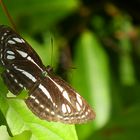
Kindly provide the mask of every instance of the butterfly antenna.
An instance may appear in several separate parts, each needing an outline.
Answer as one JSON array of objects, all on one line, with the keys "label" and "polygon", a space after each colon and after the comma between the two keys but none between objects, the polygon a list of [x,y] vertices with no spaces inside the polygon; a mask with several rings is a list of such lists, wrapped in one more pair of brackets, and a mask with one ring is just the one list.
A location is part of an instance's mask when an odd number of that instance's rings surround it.
[{"label": "butterfly antenna", "polygon": [[51,37],[51,53],[50,64],[52,68],[53,66],[53,55],[54,43],[53,37]]},{"label": "butterfly antenna", "polygon": [[8,11],[8,10],[3,1],[4,0],[0,0],[0,2],[2,9],[8,18],[11,25],[16,32],[17,30],[16,26],[11,16]]}]

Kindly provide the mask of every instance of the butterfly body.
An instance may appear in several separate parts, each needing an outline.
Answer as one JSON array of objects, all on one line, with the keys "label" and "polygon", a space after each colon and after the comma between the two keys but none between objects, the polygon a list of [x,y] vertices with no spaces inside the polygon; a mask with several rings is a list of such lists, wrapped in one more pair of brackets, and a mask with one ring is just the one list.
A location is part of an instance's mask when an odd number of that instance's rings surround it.
[{"label": "butterfly body", "polygon": [[0,63],[5,69],[1,75],[4,81],[8,88],[13,94],[18,95],[24,89],[28,89],[29,95],[25,102],[31,111],[37,116],[43,119],[50,121],[59,121],[63,123],[73,124],[77,124],[84,123],[95,118],[95,114],[91,107],[88,104],[69,84],[59,77],[54,75],[51,67],[45,67],[42,62],[39,56],[27,42],[19,35],[9,27],[0,24]]}]

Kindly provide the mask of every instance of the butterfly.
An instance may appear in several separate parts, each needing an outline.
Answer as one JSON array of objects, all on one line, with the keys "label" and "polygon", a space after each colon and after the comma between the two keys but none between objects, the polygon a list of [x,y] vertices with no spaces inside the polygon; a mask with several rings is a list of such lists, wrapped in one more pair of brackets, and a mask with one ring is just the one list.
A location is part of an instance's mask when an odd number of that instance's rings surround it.
[{"label": "butterfly", "polygon": [[83,97],[78,94],[66,81],[59,77],[54,75],[53,69],[49,66],[45,67],[42,62],[39,56],[31,46],[17,33],[9,27],[4,25],[0,25],[0,65],[5,68],[1,75],[4,82],[7,86],[9,90],[15,95],[19,95],[24,88],[28,91],[28,96],[25,100],[25,102],[28,107],[35,115],[44,120],[51,121],[60,122],[70,124],[79,124],[84,123],[95,118],[95,113]]}]

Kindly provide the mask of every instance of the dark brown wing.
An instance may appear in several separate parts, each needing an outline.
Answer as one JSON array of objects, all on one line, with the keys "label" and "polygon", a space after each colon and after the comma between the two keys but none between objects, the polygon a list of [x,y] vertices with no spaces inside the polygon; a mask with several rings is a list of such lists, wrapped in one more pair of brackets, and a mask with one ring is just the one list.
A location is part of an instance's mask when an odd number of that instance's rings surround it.
[{"label": "dark brown wing", "polygon": [[[0,25],[0,45],[1,53],[5,54],[8,50],[14,52],[14,53],[16,56],[16,60],[23,60],[23,56],[22,58],[17,51],[17,50],[27,53],[30,57],[40,68],[44,67],[40,58],[36,52],[34,50],[22,37],[9,27],[4,25]],[[7,58],[3,56],[0,58],[7,64],[9,60],[3,60],[3,59]]]},{"label": "dark brown wing", "polygon": [[[37,54],[26,41],[22,39],[19,35],[10,28],[6,26],[1,25],[0,28],[0,63],[6,70],[1,74],[4,80],[9,89],[13,94],[17,94],[24,88],[29,89],[29,97],[25,101],[30,110],[39,117],[46,120],[51,121],[59,121],[65,123],[73,124],[80,123],[84,123],[95,118],[95,114],[91,107],[88,104],[70,85],[60,78],[56,77],[51,74],[50,69],[44,67],[41,60]],[[46,76],[42,76],[46,74]]]},{"label": "dark brown wing", "polygon": [[10,91],[14,94],[18,94],[21,90],[21,86],[22,84],[22,89],[25,88],[29,90],[35,83],[37,80],[38,82],[40,78],[44,69],[45,69],[44,65],[43,65],[41,60],[37,54],[26,41],[21,38],[18,34],[9,27],[1,25],[0,28],[0,61],[2,65],[6,70],[2,75],[3,78],[5,83],[8,87]]},{"label": "dark brown wing", "polygon": [[38,85],[32,90],[30,95],[29,98],[25,101],[27,105],[31,110],[32,112],[42,119],[44,119],[50,121],[59,121],[65,123],[74,124],[79,123],[84,123],[95,118],[95,114],[91,107],[88,104],[71,86],[59,77],[50,76],[49,74],[39,85]]},{"label": "dark brown wing", "polygon": [[[21,65],[21,67],[18,67],[18,66],[7,69],[3,72],[2,73],[1,75],[3,79],[5,84],[6,84],[8,88],[13,94],[18,95],[23,89],[27,89],[28,90],[33,87],[36,81],[38,81],[37,77],[34,72],[33,74],[30,73],[32,69],[29,68],[28,71],[23,70],[22,67],[23,66],[25,65]],[[33,66],[32,68],[34,68]]]},{"label": "dark brown wing", "polygon": [[16,95],[20,93],[22,91],[23,87],[23,86],[16,78],[12,78],[15,76],[12,74],[13,73],[8,70],[5,70],[1,75],[4,81],[4,82],[7,86],[9,90],[10,91],[14,94]]}]

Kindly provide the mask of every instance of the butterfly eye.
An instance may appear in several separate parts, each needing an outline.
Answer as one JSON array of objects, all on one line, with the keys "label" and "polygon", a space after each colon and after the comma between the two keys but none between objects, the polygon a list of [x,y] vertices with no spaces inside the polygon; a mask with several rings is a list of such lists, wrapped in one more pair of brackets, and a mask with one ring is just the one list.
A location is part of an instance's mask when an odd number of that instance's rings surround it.
[{"label": "butterfly eye", "polygon": [[29,93],[28,97],[25,102],[31,111],[37,116],[42,119],[49,121],[58,121],[71,124],[84,123],[95,118],[95,113],[86,101],[65,81],[59,77],[52,74],[53,70],[50,66],[45,67],[42,62],[39,56],[27,42],[19,35],[15,32],[9,27],[0,24],[0,62],[5,69],[6,70],[2,73],[2,77],[9,90],[15,95],[19,94],[23,89],[27,89]]}]

